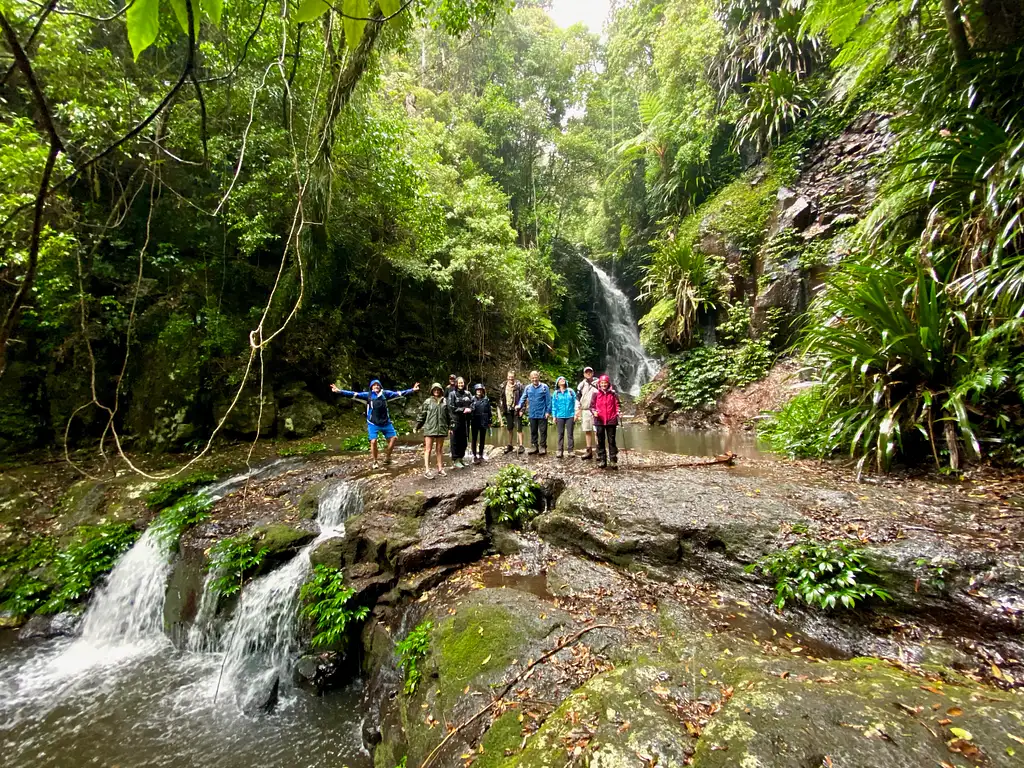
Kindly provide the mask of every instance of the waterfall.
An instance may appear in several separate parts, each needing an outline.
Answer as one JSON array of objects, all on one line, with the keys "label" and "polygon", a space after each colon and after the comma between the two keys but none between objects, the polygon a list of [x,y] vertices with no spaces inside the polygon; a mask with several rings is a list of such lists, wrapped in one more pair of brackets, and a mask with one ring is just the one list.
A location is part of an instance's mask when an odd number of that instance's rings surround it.
[{"label": "waterfall", "polygon": [[640,340],[638,327],[633,318],[630,299],[617,287],[612,277],[590,260],[585,259],[594,271],[603,306],[600,315],[606,338],[607,373],[617,388],[634,396],[639,394],[641,386],[651,380],[661,368],[658,361],[646,355]]},{"label": "waterfall", "polygon": [[166,585],[171,569],[172,542],[163,526],[156,524],[147,529],[131,549],[120,558],[104,586],[93,600],[83,621],[82,642],[94,646],[142,643],[163,638],[163,616]]},{"label": "waterfall", "polygon": [[357,486],[343,481],[323,491],[319,500],[317,520],[321,533],[313,542],[304,548],[287,564],[256,580],[243,589],[239,602],[225,631],[225,656],[223,677],[234,690],[237,698],[243,705],[267,696],[267,691],[278,684],[287,685],[297,644],[297,616],[299,592],[311,569],[310,554],[321,542],[344,535],[344,520],[362,510],[362,498]]}]

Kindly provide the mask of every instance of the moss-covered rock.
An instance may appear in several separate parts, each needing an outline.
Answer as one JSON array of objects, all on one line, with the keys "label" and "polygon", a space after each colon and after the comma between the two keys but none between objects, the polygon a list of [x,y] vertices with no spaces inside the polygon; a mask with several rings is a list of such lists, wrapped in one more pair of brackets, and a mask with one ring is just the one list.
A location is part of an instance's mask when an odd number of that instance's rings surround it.
[{"label": "moss-covered rock", "polygon": [[1024,758],[1016,755],[1021,743],[1012,736],[1024,738],[1024,697],[979,686],[963,687],[923,679],[871,658],[817,664],[738,657],[726,672],[735,693],[709,723],[698,743],[693,765],[703,768],[738,765],[753,768],[794,768],[831,763],[852,768],[874,768],[878,766],[971,765],[1022,765]]},{"label": "moss-covered rock", "polygon": [[302,391],[294,394],[286,405],[282,405],[277,414],[277,435],[293,438],[307,437],[320,431],[323,427],[323,415],[320,403],[310,392]]},{"label": "moss-covered rock", "polygon": [[257,540],[259,549],[266,551],[268,560],[279,560],[291,556],[303,546],[316,538],[316,534],[312,531],[282,523],[273,523],[257,527],[253,532],[253,536]]},{"label": "moss-covered rock", "polygon": [[583,758],[586,764],[611,768],[632,768],[645,762],[668,768],[684,766],[688,756],[686,746],[691,740],[682,722],[651,689],[661,689],[665,673],[655,666],[637,665],[624,667],[596,676],[566,699],[547,719],[538,733],[530,739],[515,764],[524,768],[560,768],[573,759]]},{"label": "moss-covered rock", "polygon": [[228,414],[228,410],[231,405],[231,399],[223,399],[214,404],[214,416],[218,423],[226,417],[223,428],[228,434],[240,437],[249,438],[256,436],[257,432],[264,437],[272,435],[275,427],[276,407],[273,390],[265,385],[261,394],[256,387],[249,386],[245,389]]},{"label": "moss-covered rock", "polygon": [[204,395],[208,390],[203,381],[205,370],[204,347],[201,341],[203,332],[190,312],[168,312],[165,306],[155,306],[141,316],[139,322],[139,337],[156,342],[147,344],[145,354],[132,355],[129,377],[131,381],[126,426],[137,437],[138,445],[152,451],[178,450],[196,437],[209,412]]},{"label": "moss-covered rock", "polygon": [[[433,620],[429,655],[421,662],[424,673],[418,691],[413,695],[399,694],[382,715],[382,741],[375,761],[406,755],[409,765],[418,765],[446,734],[434,722],[459,722],[479,709],[495,686],[504,680],[514,662],[524,663],[529,657],[537,655],[554,630],[568,622],[567,615],[531,595],[513,590],[485,589],[472,593],[449,615],[445,607],[429,617]],[[490,722],[484,718],[461,734],[457,744],[450,745],[441,764],[452,764],[450,757],[475,746]],[[493,737],[492,744],[508,744],[507,734]]]},{"label": "moss-covered rock", "polygon": [[58,517],[59,524],[62,530],[68,530],[80,525],[94,524],[100,521],[105,514],[109,484],[105,482],[87,479],[77,482],[68,489],[58,502],[54,509]]}]

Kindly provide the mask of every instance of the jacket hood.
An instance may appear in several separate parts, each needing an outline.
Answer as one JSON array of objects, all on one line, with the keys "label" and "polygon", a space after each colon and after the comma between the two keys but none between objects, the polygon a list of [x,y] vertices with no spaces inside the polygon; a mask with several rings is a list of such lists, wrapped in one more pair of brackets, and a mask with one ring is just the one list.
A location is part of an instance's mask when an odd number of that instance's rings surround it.
[{"label": "jacket hood", "polygon": [[380,380],[378,379],[372,379],[370,383],[369,388],[371,391],[375,384],[380,385],[382,386]]},{"label": "jacket hood", "polygon": [[473,391],[475,392],[479,390],[484,390],[485,392],[485,387],[482,383],[478,383],[473,386]]},{"label": "jacket hood", "polygon": [[602,374],[599,378],[599,382],[605,382],[609,383],[609,387],[611,383],[610,381],[610,377],[606,374]]},{"label": "jacket hood", "polygon": [[567,380],[564,376],[560,376],[556,379],[555,386],[556,391],[560,384],[564,382],[566,385],[567,390],[568,388],[568,384]]},{"label": "jacket hood", "polygon": [[440,383],[436,382],[431,385],[430,389],[430,393],[433,397],[434,390],[440,390],[443,396],[444,388]]}]

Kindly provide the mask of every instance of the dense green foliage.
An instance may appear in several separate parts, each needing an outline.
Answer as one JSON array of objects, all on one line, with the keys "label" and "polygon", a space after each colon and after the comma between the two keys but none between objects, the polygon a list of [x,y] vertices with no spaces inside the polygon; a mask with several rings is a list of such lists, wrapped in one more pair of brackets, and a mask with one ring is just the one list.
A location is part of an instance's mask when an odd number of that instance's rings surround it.
[{"label": "dense green foliage", "polygon": [[[592,278],[583,256],[604,260],[640,302],[644,344],[669,359],[672,392],[683,407],[707,407],[726,389],[755,379],[794,339],[816,377],[835,446],[883,472],[895,461],[922,456],[957,470],[969,459],[1024,457],[1024,330],[1022,48],[1024,12],[1019,3],[876,0],[624,0],[614,3],[603,41],[581,27],[557,28],[539,0],[345,0],[341,5],[305,0],[272,14],[264,2],[138,3],[108,19],[99,0],[68,0],[57,13],[15,0],[2,11],[16,65],[0,87],[0,242],[6,255],[0,292],[0,441],[16,449],[56,439],[121,439],[142,449],[202,447],[215,427],[251,436],[262,410],[326,407],[327,382],[441,380],[450,370],[490,377],[508,363],[559,371],[604,360]],[[815,153],[864,123],[887,139],[867,155],[856,141],[811,173]],[[786,187],[809,195],[817,229],[779,223]],[[784,445],[804,443],[795,407],[773,427]],[[260,423],[260,432],[285,431],[292,415]]]},{"label": "dense green foliage", "polygon": [[139,532],[128,523],[108,523],[100,525],[80,526],[74,529],[63,549],[51,538],[35,537],[24,546],[9,547],[0,552],[0,567],[4,574],[0,595],[0,610],[20,616],[35,612],[58,613],[82,601],[94,587],[99,578],[111,570],[118,559],[138,538]]},{"label": "dense green foliage", "polygon": [[504,523],[519,526],[531,520],[538,513],[537,504],[541,487],[534,479],[533,473],[529,469],[517,464],[506,464],[496,475],[493,482],[486,487],[484,492],[486,508],[491,514],[493,522]]},{"label": "dense green foliage", "polygon": [[425,659],[430,647],[430,634],[433,628],[433,623],[429,620],[422,622],[409,632],[405,638],[396,645],[396,651],[399,656],[399,667],[404,673],[404,692],[409,695],[416,692],[423,673],[419,666]]},{"label": "dense green foliage", "polygon": [[219,540],[209,551],[207,569],[213,574],[213,578],[207,587],[219,596],[230,597],[240,592],[246,577],[256,571],[266,558],[267,552],[250,533]]},{"label": "dense green foliage", "polygon": [[[513,11],[505,0],[414,0],[386,21],[358,23],[316,0],[281,15],[257,0],[198,6],[191,21],[147,1],[107,20],[97,0],[70,0],[33,30],[37,5],[18,0],[4,8],[48,105],[61,146],[37,236],[31,211],[46,161],[47,138],[25,73],[5,77],[0,102],[0,241],[5,252],[3,302],[18,318],[3,338],[0,439],[9,450],[61,438],[134,437],[138,447],[161,450],[200,447],[245,383],[236,411],[248,414],[257,387],[289,389],[296,382],[326,400],[326,382],[429,380],[455,366],[478,371],[525,359],[575,365],[594,350],[589,272],[578,255],[591,167],[604,150],[579,119],[594,77],[597,39],[580,28],[561,30],[532,3]],[[365,2],[366,13],[386,15],[390,2]]]},{"label": "dense green foliage", "polygon": [[[588,121],[607,129],[612,104],[618,154],[604,170],[602,197],[590,232],[593,248],[616,256],[638,284],[647,312],[642,321],[647,346],[670,354],[670,389],[682,408],[706,407],[731,385],[728,357],[714,331],[738,304],[754,306],[775,289],[764,305],[789,307],[774,343],[790,343],[797,325],[807,326],[797,348],[820,379],[815,402],[805,398],[769,423],[774,442],[795,455],[849,451],[866,467],[886,470],[896,459],[928,456],[955,469],[983,455],[1018,458],[1024,429],[1021,321],[1024,297],[1020,252],[1024,231],[1024,120],[1019,95],[1024,76],[1024,9],[1018,4],[821,0],[707,0],[702,2],[631,0],[616,5],[608,32],[604,72],[594,89],[604,100],[588,103]],[[823,226],[823,235],[771,227],[778,189],[797,181],[811,152],[865,115],[890,113],[891,148],[877,158],[844,157],[831,174],[869,173],[883,183],[862,214],[839,186],[813,203],[841,224]],[[812,287],[811,271],[827,267],[825,286],[805,318],[793,281]],[[762,339],[766,325],[757,319],[748,334]]]},{"label": "dense green foliage", "polygon": [[780,611],[787,602],[798,601],[810,606],[829,609],[839,606],[852,609],[859,602],[872,598],[889,599],[889,594],[869,579],[877,574],[866,565],[864,552],[843,542],[834,541],[825,543],[802,543],[785,550],[767,555],[747,567],[748,572],[758,571],[775,579],[775,604]]},{"label": "dense green foliage", "polygon": [[160,482],[156,488],[147,495],[146,502],[151,508],[160,509],[172,504],[186,494],[191,492],[200,486],[214,482],[218,478],[214,474],[206,472],[197,472],[182,478],[172,478]]},{"label": "dense green foliage", "polygon": [[820,388],[815,386],[796,395],[777,411],[767,415],[758,425],[758,436],[767,442],[773,451],[795,458],[824,458],[838,450],[843,442],[842,436],[838,435],[835,414],[829,412],[827,403],[823,396]]},{"label": "dense green foliage", "polygon": [[311,642],[312,648],[333,648],[343,641],[347,628],[351,623],[365,619],[369,611],[368,606],[353,608],[345,606],[355,593],[353,589],[345,586],[343,574],[340,569],[321,564],[315,567],[311,576],[302,586],[300,596],[303,603],[300,613],[311,621],[314,633]]}]

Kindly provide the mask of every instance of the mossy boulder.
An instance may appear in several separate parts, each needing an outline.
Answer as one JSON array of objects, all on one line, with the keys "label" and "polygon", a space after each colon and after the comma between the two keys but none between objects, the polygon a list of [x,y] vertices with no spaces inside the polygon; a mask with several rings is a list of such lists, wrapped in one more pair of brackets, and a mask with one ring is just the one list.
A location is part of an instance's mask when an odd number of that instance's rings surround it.
[{"label": "mossy boulder", "polygon": [[699,768],[712,768],[738,765],[753,768],[799,768],[830,763],[855,768],[874,768],[878,766],[971,765],[1023,765],[1024,751],[1014,736],[1024,739],[1024,696],[974,685],[967,687],[920,678],[875,659],[858,659],[817,664],[738,657],[726,673],[734,692],[707,726],[698,742],[693,764]]},{"label": "mossy boulder", "polygon": [[105,482],[86,479],[73,484],[60,499],[54,509],[61,529],[66,531],[80,525],[97,524],[105,515],[109,485]]},{"label": "mossy boulder", "polygon": [[305,545],[316,538],[316,534],[306,529],[282,523],[272,523],[255,528],[253,535],[257,541],[259,549],[265,551],[267,560],[278,561],[289,558]]},{"label": "mossy boulder", "polygon": [[[567,615],[535,597],[515,590],[485,589],[474,592],[454,607],[454,613],[449,615],[446,607],[439,607],[429,616],[434,624],[430,637],[430,652],[420,664],[424,674],[415,695],[399,694],[382,714],[381,734],[383,739],[375,754],[375,765],[382,766],[394,756],[407,756],[408,765],[418,765],[446,734],[432,722],[459,722],[469,717],[487,701],[486,696],[510,674],[510,668],[538,655],[556,629],[568,623]],[[452,764],[452,758],[473,747],[483,735],[489,722],[482,717],[475,727],[465,729],[447,750],[441,764]],[[533,686],[542,686],[542,679],[533,679]]]},{"label": "mossy boulder", "polygon": [[323,413],[319,400],[310,393],[303,390],[299,392],[293,392],[290,402],[281,406],[277,414],[277,435],[290,438],[298,438],[307,437],[320,431],[323,427]]},{"label": "mossy boulder", "polygon": [[263,386],[262,395],[257,386],[247,386],[235,404],[231,408],[231,398],[223,398],[214,405],[214,417],[218,423],[224,418],[224,432],[238,437],[249,438],[255,437],[258,433],[262,436],[272,436],[274,429],[277,410],[273,390],[268,386]]},{"label": "mossy boulder", "polygon": [[209,390],[204,385],[205,366],[203,332],[190,312],[169,312],[165,306],[158,305],[143,313],[139,321],[139,337],[147,341],[144,354],[131,355],[129,399],[125,425],[136,438],[139,446],[151,451],[165,451],[178,450],[197,437],[208,416],[208,402],[204,402],[204,393]]},{"label": "mossy boulder", "polygon": [[298,507],[300,515],[303,519],[312,520],[316,518],[319,511],[319,504],[321,496],[329,484],[325,481],[310,485],[301,495],[298,501]]},{"label": "mossy boulder", "polygon": [[669,707],[668,700],[651,692],[663,688],[664,672],[656,666],[634,665],[619,668],[596,676],[566,699],[547,719],[539,732],[528,740],[526,748],[510,762],[522,768],[561,768],[573,759],[585,754],[589,765],[610,768],[631,768],[644,763],[672,768],[686,764],[688,753],[685,748],[691,741],[683,722]]}]

